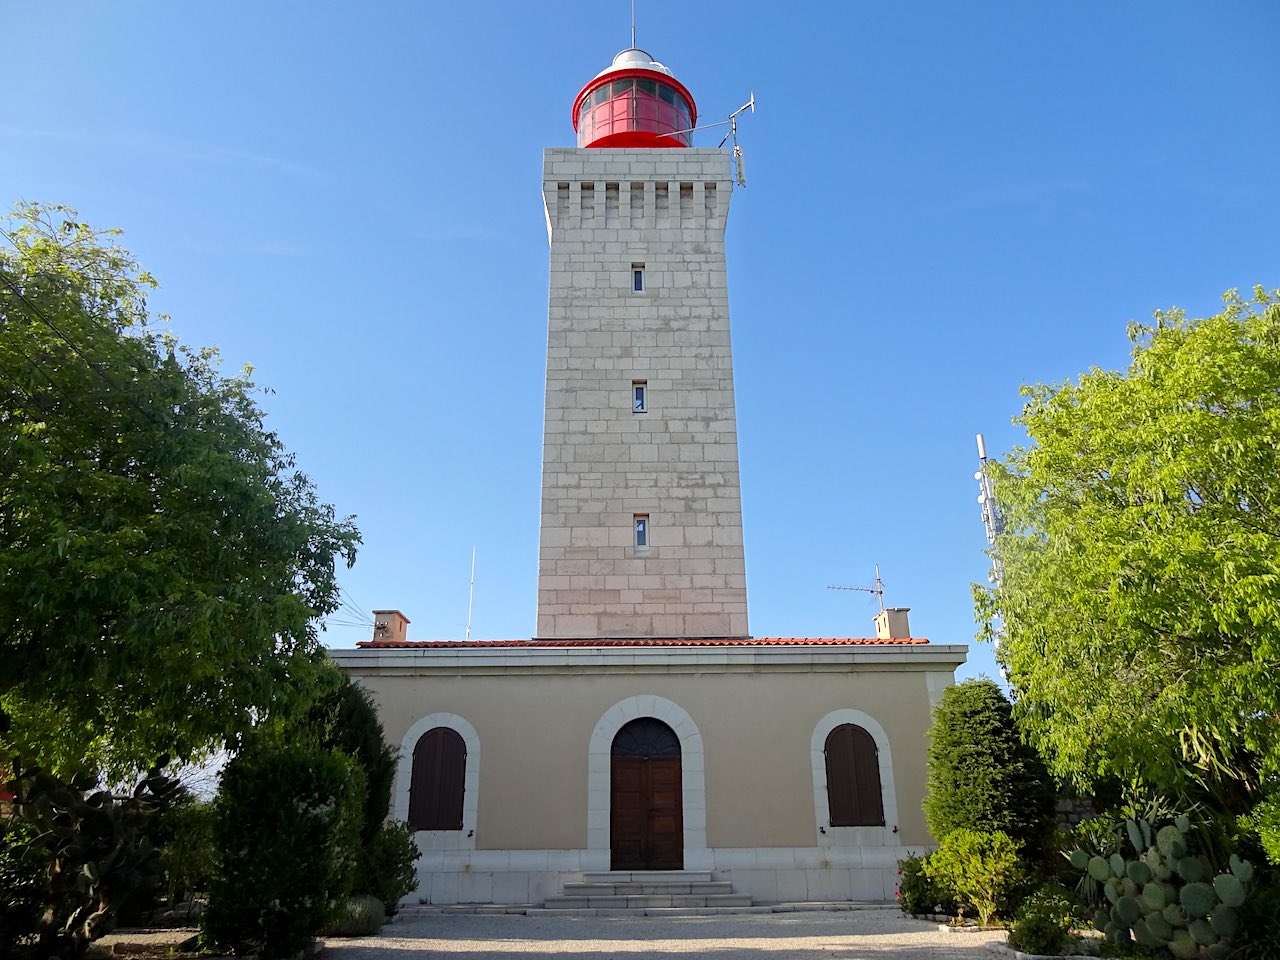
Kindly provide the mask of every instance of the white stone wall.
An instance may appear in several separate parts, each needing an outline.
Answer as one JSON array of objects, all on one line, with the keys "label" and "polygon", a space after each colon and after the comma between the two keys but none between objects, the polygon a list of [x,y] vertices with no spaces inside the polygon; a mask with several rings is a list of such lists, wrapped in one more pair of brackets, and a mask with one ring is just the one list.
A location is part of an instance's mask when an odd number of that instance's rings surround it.
[{"label": "white stone wall", "polygon": [[[551,251],[537,636],[543,638],[648,637],[738,637],[748,635],[744,561],[724,242],[731,183],[729,154],[711,149],[549,149],[545,155],[543,184]],[[638,513],[649,517],[650,546],[637,549],[633,521]],[[633,411],[633,383],[646,382],[647,411]],[[632,269],[642,263],[646,289],[633,292]]]}]

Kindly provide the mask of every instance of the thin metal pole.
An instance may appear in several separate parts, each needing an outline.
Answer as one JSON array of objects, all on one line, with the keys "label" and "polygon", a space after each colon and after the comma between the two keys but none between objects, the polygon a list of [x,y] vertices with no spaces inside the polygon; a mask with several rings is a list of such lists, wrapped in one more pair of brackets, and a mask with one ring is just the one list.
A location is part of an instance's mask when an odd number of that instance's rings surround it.
[{"label": "thin metal pole", "polygon": [[476,551],[476,547],[473,546],[469,595],[467,621],[465,639],[469,642],[471,633],[472,613],[472,606],[474,594]]},{"label": "thin metal pole", "polygon": [[631,5],[631,48],[634,49],[636,45],[636,27],[635,4],[635,0],[632,0]]}]

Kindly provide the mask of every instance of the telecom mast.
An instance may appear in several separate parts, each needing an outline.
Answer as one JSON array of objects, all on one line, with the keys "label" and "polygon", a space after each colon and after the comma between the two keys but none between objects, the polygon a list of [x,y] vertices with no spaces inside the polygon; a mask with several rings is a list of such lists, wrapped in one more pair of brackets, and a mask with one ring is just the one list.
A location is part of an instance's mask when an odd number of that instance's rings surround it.
[{"label": "telecom mast", "polygon": [[[997,539],[1004,531],[1004,518],[994,494],[983,434],[976,434],[979,463],[979,468],[973,478],[978,481],[980,490],[977,498],[987,539],[990,547],[991,569],[987,580],[998,588],[1002,578],[1002,568],[997,546]],[[997,625],[993,639],[993,653],[1000,670],[1001,677],[1007,684],[1008,676],[1004,666],[1000,659],[1000,643],[1003,632],[1003,625]]]}]

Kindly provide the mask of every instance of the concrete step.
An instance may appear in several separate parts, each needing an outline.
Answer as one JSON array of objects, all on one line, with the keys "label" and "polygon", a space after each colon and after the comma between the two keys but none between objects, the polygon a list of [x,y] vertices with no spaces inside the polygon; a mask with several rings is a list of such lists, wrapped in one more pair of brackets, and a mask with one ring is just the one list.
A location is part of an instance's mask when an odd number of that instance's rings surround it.
[{"label": "concrete step", "polygon": [[663,907],[701,908],[712,907],[743,907],[752,905],[751,896],[728,893],[714,894],[658,894],[636,895],[631,894],[579,896],[565,895],[548,898],[545,905],[549,909],[643,909]]},{"label": "concrete step", "polygon": [[673,882],[707,882],[713,879],[711,871],[590,871],[582,873],[584,881],[591,883],[618,883],[633,882],[650,883]]},{"label": "concrete step", "polygon": [[637,895],[649,895],[698,894],[703,895],[732,893],[732,883],[727,881],[660,882],[636,881],[634,882],[570,882],[564,884],[563,891],[566,896],[599,896],[620,894]]},{"label": "concrete step", "polygon": [[402,908],[392,923],[422,917],[464,914],[504,914],[538,916],[680,917],[805,912],[823,912],[892,909],[893,905],[884,903],[851,901],[791,902],[742,906],[698,907],[654,907],[639,909],[579,908],[550,908],[535,904],[461,904],[439,905],[427,904]]},{"label": "concrete step", "polygon": [[426,904],[402,907],[392,922],[424,916],[436,916],[450,914],[479,915],[526,914],[528,910],[540,907],[540,904],[486,904],[464,903],[462,904]]},{"label": "concrete step", "polygon": [[741,906],[739,907],[656,907],[632,909],[589,908],[581,909],[545,908],[532,908],[525,912],[529,916],[554,916],[635,918],[644,917],[698,917],[743,914],[765,914],[773,912],[769,906]]}]

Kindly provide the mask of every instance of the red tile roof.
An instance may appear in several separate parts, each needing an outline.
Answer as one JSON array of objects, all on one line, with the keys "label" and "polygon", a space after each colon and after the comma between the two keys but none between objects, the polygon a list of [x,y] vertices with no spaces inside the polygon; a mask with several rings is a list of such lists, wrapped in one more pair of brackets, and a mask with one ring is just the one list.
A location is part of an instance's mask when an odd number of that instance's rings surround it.
[{"label": "red tile roof", "polygon": [[923,645],[929,642],[926,638],[906,638],[886,640],[875,638],[664,638],[658,639],[636,638],[618,639],[614,638],[543,640],[445,641],[365,641],[356,643],[358,648],[389,648],[479,648],[502,647],[535,648],[595,647],[684,647],[721,646],[780,646],[791,645],[814,646],[838,646],[857,645],[880,646]]}]

